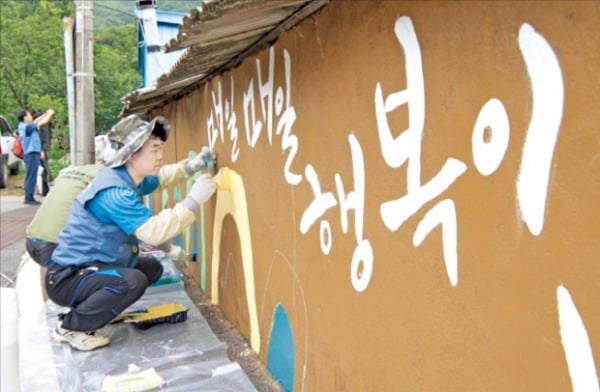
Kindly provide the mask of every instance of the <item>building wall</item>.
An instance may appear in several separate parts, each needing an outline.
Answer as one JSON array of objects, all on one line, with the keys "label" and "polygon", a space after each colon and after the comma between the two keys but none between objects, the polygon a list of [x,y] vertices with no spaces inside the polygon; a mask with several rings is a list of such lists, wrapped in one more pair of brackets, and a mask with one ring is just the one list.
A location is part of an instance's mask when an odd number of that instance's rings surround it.
[{"label": "building wall", "polygon": [[[218,152],[219,192],[199,213],[199,222],[179,239],[197,258],[191,264],[199,284],[244,335],[286,389],[298,391],[492,390],[597,391],[600,360],[600,207],[600,3],[568,1],[504,2],[334,1],[317,14],[280,37],[276,44],[160,111],[172,121],[174,132],[166,151],[170,162],[192,154],[208,143]],[[163,206],[184,195],[192,182],[162,194]]]}]

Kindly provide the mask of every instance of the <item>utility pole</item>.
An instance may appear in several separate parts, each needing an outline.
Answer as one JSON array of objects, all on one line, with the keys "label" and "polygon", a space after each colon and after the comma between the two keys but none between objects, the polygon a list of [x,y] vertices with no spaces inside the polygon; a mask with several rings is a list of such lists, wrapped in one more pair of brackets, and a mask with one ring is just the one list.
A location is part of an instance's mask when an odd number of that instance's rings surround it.
[{"label": "utility pole", "polygon": [[93,0],[75,0],[76,10],[75,33],[75,101],[75,146],[70,146],[75,148],[75,161],[71,164],[78,165],[94,163],[95,112],[94,85],[93,48]]},{"label": "utility pole", "polygon": [[76,136],[75,128],[75,98],[74,75],[74,45],[73,41],[74,21],[72,17],[65,17],[63,20],[64,35],[65,55],[66,79],[67,91],[68,117],[69,131],[70,162],[75,163],[75,148],[76,144],[75,140]]}]

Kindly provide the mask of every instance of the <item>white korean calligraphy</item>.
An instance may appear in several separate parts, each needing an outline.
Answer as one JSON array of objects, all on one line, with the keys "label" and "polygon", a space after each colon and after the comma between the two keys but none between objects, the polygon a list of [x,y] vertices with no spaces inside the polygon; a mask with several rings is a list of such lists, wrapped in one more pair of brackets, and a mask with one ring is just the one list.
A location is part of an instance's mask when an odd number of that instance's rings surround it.
[{"label": "white korean calligraphy", "polygon": [[495,172],[502,161],[509,143],[510,131],[508,116],[502,102],[495,97],[486,103],[481,110],[475,123],[472,135],[472,153],[475,165],[477,169],[482,175],[487,176]]},{"label": "white korean calligraphy", "polygon": [[[340,173],[335,173],[334,179],[336,184],[337,200],[331,191],[323,193],[315,170],[311,164],[307,164],[305,171],[305,176],[311,187],[314,199],[303,213],[300,224],[300,230],[302,234],[306,234],[314,223],[324,215],[326,211],[336,206],[339,199],[340,213],[340,224],[344,234],[348,233],[348,214],[350,210],[354,210],[354,228],[357,245],[353,253],[350,270],[351,281],[354,289],[360,292],[365,290],[368,286],[372,276],[374,256],[370,241],[363,238],[365,183],[364,158],[361,147],[355,135],[351,133],[348,137],[352,159],[354,190],[346,193]],[[330,251],[332,245],[331,228],[329,221],[322,220],[320,224],[320,243],[322,252],[327,255]]]},{"label": "white korean calligraphy", "polygon": [[519,33],[519,46],[525,61],[530,79],[533,98],[532,114],[523,149],[520,171],[517,182],[517,195],[522,216],[531,233],[537,236],[541,233],[544,223],[544,217],[550,172],[554,149],[559,131],[563,111],[564,89],[560,66],[552,49],[545,39],[540,35],[528,24],[522,24]]},{"label": "white korean calligraphy", "polygon": [[[381,84],[377,84],[375,92],[375,107],[380,145],[384,159],[390,167],[397,168],[407,162],[407,194],[395,200],[384,202],[380,208],[380,215],[386,227],[392,231],[397,231],[401,225],[427,203],[445,191],[466,169],[466,165],[457,159],[449,158],[437,175],[424,185],[421,184],[421,142],[424,124],[425,108],[423,74],[420,47],[411,20],[407,17],[400,17],[395,23],[395,34],[405,53],[405,63],[407,88],[383,97]],[[445,203],[440,207],[431,209],[424,224],[420,225],[413,244],[420,245],[425,236],[440,223],[443,227],[444,257],[450,281],[454,287],[457,283],[457,266],[456,221],[454,203]],[[394,138],[386,115],[402,105],[408,105],[409,127]]]}]

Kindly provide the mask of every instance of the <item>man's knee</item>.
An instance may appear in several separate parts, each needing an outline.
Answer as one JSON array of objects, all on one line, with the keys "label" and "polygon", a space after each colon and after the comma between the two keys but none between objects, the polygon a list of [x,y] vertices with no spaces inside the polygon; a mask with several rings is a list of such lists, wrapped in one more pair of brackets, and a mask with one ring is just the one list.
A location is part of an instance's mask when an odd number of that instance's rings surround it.
[{"label": "man's knee", "polygon": [[144,255],[145,256],[138,256],[137,262],[136,269],[142,272],[146,276],[148,280],[148,284],[151,284],[159,280],[163,273],[163,267],[161,263],[153,257]]},{"label": "man's knee", "polygon": [[125,290],[132,294],[138,294],[141,296],[147,287],[149,283],[147,276],[141,271],[134,269],[130,269],[123,273],[123,278],[126,284]]}]

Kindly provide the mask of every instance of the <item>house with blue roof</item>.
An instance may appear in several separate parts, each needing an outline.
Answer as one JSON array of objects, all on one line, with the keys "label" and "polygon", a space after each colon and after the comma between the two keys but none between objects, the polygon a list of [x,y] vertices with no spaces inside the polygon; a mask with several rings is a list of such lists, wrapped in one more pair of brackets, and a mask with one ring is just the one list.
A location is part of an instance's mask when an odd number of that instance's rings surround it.
[{"label": "house with blue roof", "polygon": [[184,50],[167,53],[162,49],[172,38],[176,38],[179,27],[183,21],[184,13],[163,10],[157,9],[157,0],[137,0],[136,5],[135,14],[138,20],[137,38],[138,50],[138,67],[139,71],[142,75],[142,88],[149,87],[153,87],[157,79],[162,75],[169,72],[173,66],[186,51]]}]

